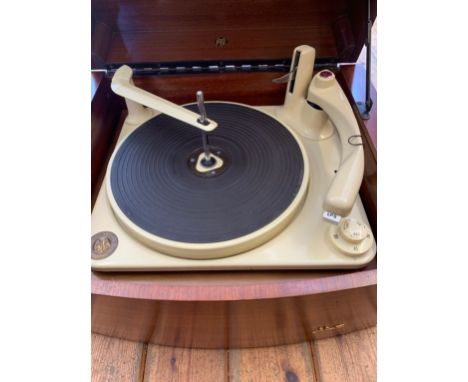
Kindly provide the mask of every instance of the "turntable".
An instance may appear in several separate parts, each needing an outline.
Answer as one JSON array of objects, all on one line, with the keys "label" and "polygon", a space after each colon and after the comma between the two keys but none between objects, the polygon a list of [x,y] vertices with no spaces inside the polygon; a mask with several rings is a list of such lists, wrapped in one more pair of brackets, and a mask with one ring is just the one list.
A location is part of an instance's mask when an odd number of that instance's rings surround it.
[{"label": "turntable", "polygon": [[92,215],[92,269],[103,271],[140,271],[278,269],[332,269],[361,267],[372,261],[377,251],[372,231],[359,195],[364,169],[363,144],[359,127],[350,105],[332,71],[327,69],[314,72],[315,48],[303,44],[294,50],[290,70],[286,76],[287,86],[283,106],[254,106],[215,99],[204,99],[203,89],[193,95],[194,102],[181,107],[135,85],[132,80],[133,70],[124,64],[116,70],[112,80],[112,90],[125,99],[128,113],[109,163]]}]

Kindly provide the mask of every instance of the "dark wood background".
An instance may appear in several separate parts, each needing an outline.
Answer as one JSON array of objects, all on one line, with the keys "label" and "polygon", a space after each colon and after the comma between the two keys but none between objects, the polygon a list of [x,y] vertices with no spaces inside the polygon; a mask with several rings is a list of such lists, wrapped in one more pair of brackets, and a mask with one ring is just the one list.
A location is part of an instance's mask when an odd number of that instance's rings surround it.
[{"label": "dark wood background", "polygon": [[[190,1],[116,0],[92,0],[92,68],[101,68],[106,64],[128,62],[154,62],[169,61],[290,58],[291,53],[297,45],[307,44],[315,47],[318,58],[343,62],[355,62],[361,51],[367,32],[367,0],[335,0],[331,1],[315,0],[227,0],[223,1],[205,0]],[[372,20],[377,16],[376,0],[371,0]],[[227,44],[221,45],[216,43],[219,37],[225,38]]]}]

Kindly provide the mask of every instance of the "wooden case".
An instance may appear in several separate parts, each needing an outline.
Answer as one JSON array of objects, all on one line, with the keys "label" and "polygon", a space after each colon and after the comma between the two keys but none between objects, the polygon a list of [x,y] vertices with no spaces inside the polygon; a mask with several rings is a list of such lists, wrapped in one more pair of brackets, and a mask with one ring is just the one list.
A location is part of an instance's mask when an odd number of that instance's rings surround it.
[{"label": "wooden case", "polygon": [[[135,84],[179,104],[191,102],[196,91],[202,87],[207,98],[239,102],[254,105],[282,105],[286,85],[271,82],[287,70],[293,49],[302,43],[314,46],[317,51],[317,65],[333,70],[350,101],[361,128],[365,152],[365,173],[360,194],[375,236],[377,239],[376,198],[376,150],[368,130],[375,134],[375,106],[367,129],[359,116],[352,92],[358,92],[361,97],[365,79],[361,72],[353,67],[338,67],[337,63],[354,62],[360,54],[367,34],[367,0],[312,1],[235,1],[157,2],[146,0],[92,0],[92,68],[108,70],[92,74],[91,135],[92,163],[92,207],[101,185],[107,164],[126,114],[125,102],[110,90],[111,72],[123,62],[135,67]],[[377,260],[362,269],[351,271],[191,272],[121,274],[92,272],[92,330],[97,333],[173,346],[212,348],[228,348],[279,345],[341,334],[376,324],[376,310]],[[370,1],[372,20],[376,18],[376,1]],[[228,63],[235,63],[239,69],[232,72],[225,70]],[[191,70],[194,66],[204,68],[198,72]]]}]

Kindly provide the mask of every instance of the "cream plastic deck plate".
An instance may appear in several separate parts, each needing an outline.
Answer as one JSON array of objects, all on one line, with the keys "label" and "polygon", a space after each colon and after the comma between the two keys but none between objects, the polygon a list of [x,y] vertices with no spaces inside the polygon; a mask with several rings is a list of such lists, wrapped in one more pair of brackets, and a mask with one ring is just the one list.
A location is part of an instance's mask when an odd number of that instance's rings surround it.
[{"label": "cream plastic deck plate", "polygon": [[[376,254],[376,245],[363,207],[358,194],[363,175],[364,159],[359,129],[351,108],[332,72],[325,70],[313,75],[315,50],[308,46],[299,46],[293,53],[292,74],[289,79],[284,105],[257,107],[214,100],[204,102],[202,93],[197,95],[198,103],[181,107],[147,92],[133,85],[131,68],[124,66],[114,76],[112,89],[126,99],[129,115],[125,121],[92,214],[92,235],[102,241],[93,245],[102,252],[108,247],[101,233],[115,234],[111,255],[101,254],[92,258],[92,269],[110,271],[250,269],[357,268],[369,263]],[[323,219],[324,212],[342,219]]]}]

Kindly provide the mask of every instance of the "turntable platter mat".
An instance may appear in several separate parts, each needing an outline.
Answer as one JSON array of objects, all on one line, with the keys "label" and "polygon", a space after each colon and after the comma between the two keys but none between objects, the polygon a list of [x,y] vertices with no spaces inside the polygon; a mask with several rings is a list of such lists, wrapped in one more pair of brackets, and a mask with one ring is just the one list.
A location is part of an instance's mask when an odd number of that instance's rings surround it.
[{"label": "turntable platter mat", "polygon": [[[223,171],[212,177],[202,176],[191,168],[190,161],[202,145],[201,131],[165,115],[159,115],[142,124],[122,142],[112,157],[107,178],[107,192],[116,217],[124,228],[145,244],[164,253],[190,258],[208,258],[223,257],[251,249],[270,239],[287,225],[302,204],[307,190],[308,174],[308,163],[304,150],[291,131],[278,121],[266,114],[250,107],[237,104],[218,102],[207,102],[206,106],[208,118],[218,122],[218,128],[209,135],[209,145],[215,150],[219,148],[225,161]],[[186,107],[197,112],[196,104]]]}]

